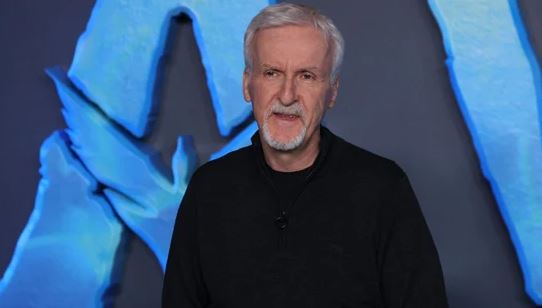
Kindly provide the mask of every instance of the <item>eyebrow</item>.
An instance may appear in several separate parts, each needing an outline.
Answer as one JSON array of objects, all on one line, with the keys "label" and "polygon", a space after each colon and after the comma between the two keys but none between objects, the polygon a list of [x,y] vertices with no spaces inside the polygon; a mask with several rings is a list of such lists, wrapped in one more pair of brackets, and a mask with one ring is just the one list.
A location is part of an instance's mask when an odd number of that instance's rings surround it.
[{"label": "eyebrow", "polygon": [[312,71],[319,71],[320,69],[319,67],[313,66],[311,67],[309,67],[301,68],[300,71],[307,71],[305,70]]},{"label": "eyebrow", "polygon": [[[319,72],[320,70],[320,68],[316,66],[311,66],[309,67],[304,67],[297,70],[296,71],[296,72],[311,71],[315,71]],[[262,66],[265,69],[272,69],[280,71],[282,70],[276,66],[263,63]]]},{"label": "eyebrow", "polygon": [[265,64],[262,64],[262,67],[265,69],[270,69],[281,70],[277,67],[272,65],[267,64],[263,63]]}]

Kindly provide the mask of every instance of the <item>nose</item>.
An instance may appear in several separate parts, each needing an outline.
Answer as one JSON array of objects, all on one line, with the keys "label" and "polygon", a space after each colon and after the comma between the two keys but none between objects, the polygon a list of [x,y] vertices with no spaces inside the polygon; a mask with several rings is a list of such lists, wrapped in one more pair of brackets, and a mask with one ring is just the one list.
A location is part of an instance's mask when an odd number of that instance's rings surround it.
[{"label": "nose", "polygon": [[286,105],[290,105],[296,102],[297,101],[297,97],[295,79],[293,78],[285,78],[282,84],[279,95],[279,99],[281,104]]}]

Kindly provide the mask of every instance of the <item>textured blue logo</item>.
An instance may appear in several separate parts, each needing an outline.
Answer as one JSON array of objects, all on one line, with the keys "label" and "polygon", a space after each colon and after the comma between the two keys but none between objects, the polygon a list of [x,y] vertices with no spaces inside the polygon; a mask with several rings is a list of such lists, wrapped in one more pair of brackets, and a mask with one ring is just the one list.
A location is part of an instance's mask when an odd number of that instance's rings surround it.
[{"label": "textured blue logo", "polygon": [[448,58],[447,62],[453,87],[463,115],[469,129],[485,176],[489,181],[512,240],[522,269],[527,293],[537,304],[542,304],[542,148],[541,139],[542,81],[539,67],[527,37],[516,0],[454,0],[429,0],[430,6],[441,29]]},{"label": "textured blue logo", "polygon": [[[140,237],[152,250],[161,266],[165,267],[170,239],[177,210],[196,162],[196,156],[190,137],[180,137],[172,161],[172,180],[168,177],[163,166],[152,158],[157,154],[140,140],[148,131],[152,112],[157,107],[154,92],[159,61],[163,52],[171,18],[184,12],[192,18],[220,133],[229,138],[232,130],[246,120],[252,111],[242,98],[241,83],[243,67],[243,35],[250,19],[269,2],[262,0],[231,1],[165,0],[156,1],[138,0],[97,0],[86,30],[79,39],[72,64],[67,74],[60,67],[46,70],[54,82],[63,105],[62,110],[68,129],[53,134],[43,143],[40,154],[42,179],[39,184],[35,206],[30,219],[19,239],[12,259],[0,283],[0,307],[68,307],[109,306],[114,300],[108,291],[116,283],[124,258],[124,244],[128,230]],[[217,157],[248,143],[250,137],[257,129],[253,123],[247,126],[213,157]]]},{"label": "textured blue logo", "polygon": [[[165,263],[175,215],[189,178],[195,167],[195,152],[189,137],[180,137],[172,161],[172,179],[153,158],[157,154],[139,140],[149,131],[151,115],[156,107],[154,91],[159,60],[163,51],[170,18],[184,12],[194,20],[195,35],[201,53],[220,133],[226,137],[250,115],[250,106],[241,100],[242,59],[242,35],[250,19],[269,2],[261,0],[233,0],[193,1],[98,0],[85,31],[79,39],[72,65],[67,73],[59,68],[48,69],[48,73],[54,81],[63,106],[62,112],[69,128],[52,134],[43,144],[40,155],[42,179],[39,184],[34,210],[18,242],[12,259],[0,283],[0,307],[65,307],[108,306],[114,301],[108,290],[116,283],[123,260],[124,244],[128,230],[136,234],[152,249],[163,269]],[[443,34],[452,84],[476,147],[484,173],[489,180],[516,249],[524,275],[528,294],[538,303],[542,304],[542,155],[540,123],[542,102],[540,70],[525,34],[516,1],[512,0],[452,1],[428,0]],[[257,127],[252,122],[224,148],[212,157],[217,157],[246,144]]]}]

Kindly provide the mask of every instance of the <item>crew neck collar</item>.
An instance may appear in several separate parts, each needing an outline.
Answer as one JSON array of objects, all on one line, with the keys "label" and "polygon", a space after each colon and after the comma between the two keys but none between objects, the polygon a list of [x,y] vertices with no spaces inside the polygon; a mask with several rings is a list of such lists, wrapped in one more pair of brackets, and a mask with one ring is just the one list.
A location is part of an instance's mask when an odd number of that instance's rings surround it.
[{"label": "crew neck collar", "polygon": [[258,129],[252,137],[251,136],[252,146],[256,154],[257,162],[260,167],[268,177],[271,175],[271,171],[275,172],[284,173],[291,173],[302,172],[311,169],[307,176],[307,180],[319,169],[326,157],[329,151],[331,144],[332,137],[332,133],[326,127],[321,125],[320,128],[320,132],[319,151],[314,163],[310,166],[301,170],[290,172],[282,172],[274,170],[269,166],[265,160],[261,140]]}]

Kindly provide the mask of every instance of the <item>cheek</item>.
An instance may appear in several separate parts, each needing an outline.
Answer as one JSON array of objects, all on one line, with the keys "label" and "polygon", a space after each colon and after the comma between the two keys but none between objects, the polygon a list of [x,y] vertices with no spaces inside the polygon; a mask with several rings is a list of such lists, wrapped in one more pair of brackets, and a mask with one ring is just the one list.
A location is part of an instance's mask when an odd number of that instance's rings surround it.
[{"label": "cheek", "polygon": [[320,105],[321,104],[317,104],[313,109],[311,113],[309,122],[308,124],[313,127],[316,127],[321,122],[323,114],[323,110]]},{"label": "cheek", "polygon": [[257,121],[260,121],[264,119],[265,117],[266,112],[266,108],[260,104],[259,105],[255,105],[253,106],[254,110],[254,116]]},{"label": "cheek", "polygon": [[273,84],[267,83],[260,81],[253,81],[252,87],[250,87],[250,91],[253,105],[253,109],[255,113],[255,115],[260,114],[264,114],[273,100],[274,95],[275,91]]},{"label": "cheek", "polygon": [[253,110],[254,118],[259,122],[264,119],[266,113],[268,108],[267,105],[268,105],[264,97],[263,97],[256,92],[254,92],[252,98],[252,106]]},{"label": "cheek", "polygon": [[326,93],[322,91],[315,91],[310,95],[306,96],[307,99],[305,100],[306,104],[305,107],[307,116],[309,117],[311,121],[319,121],[322,116],[324,112],[327,99]]}]

